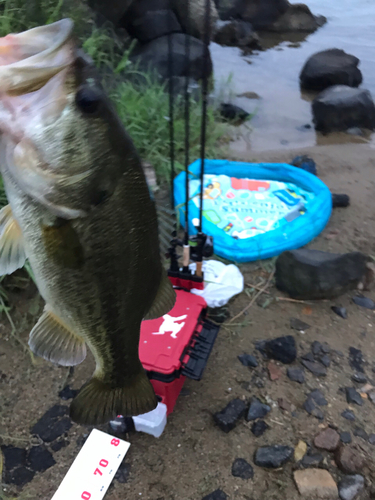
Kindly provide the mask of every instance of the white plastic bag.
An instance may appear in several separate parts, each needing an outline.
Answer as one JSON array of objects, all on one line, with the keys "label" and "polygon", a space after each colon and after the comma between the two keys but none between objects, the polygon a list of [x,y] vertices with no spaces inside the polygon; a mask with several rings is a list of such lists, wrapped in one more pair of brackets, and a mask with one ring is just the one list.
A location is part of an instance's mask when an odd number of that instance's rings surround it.
[{"label": "white plastic bag", "polygon": [[[242,292],[244,288],[244,279],[238,268],[234,264],[226,265],[221,262],[213,260],[207,260],[209,261],[204,261],[202,266],[204,275],[204,290],[192,289],[191,292],[204,298],[208,306],[212,308],[220,307],[228,303],[229,300],[234,296]],[[189,266],[192,271],[195,271],[196,267],[195,262]]]}]

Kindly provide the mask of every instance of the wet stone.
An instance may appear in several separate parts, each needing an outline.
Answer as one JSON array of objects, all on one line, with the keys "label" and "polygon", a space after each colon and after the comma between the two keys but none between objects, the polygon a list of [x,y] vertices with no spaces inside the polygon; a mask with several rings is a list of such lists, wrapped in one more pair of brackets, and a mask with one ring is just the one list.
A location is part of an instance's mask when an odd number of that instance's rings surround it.
[{"label": "wet stone", "polygon": [[339,448],[335,455],[335,460],[338,467],[344,472],[350,474],[354,474],[358,473],[362,471],[365,464],[365,460],[358,450],[350,446],[344,446],[346,447]]},{"label": "wet stone", "polygon": [[255,357],[249,354],[244,353],[244,354],[238,356],[239,361],[245,366],[253,368],[256,368],[258,365],[258,363]]},{"label": "wet stone", "polygon": [[66,385],[59,393],[59,397],[64,400],[68,400],[73,399],[75,398],[79,391],[71,389],[69,385]]},{"label": "wet stone", "polygon": [[349,347],[349,363],[352,368],[358,372],[364,373],[364,369],[363,366],[365,361],[364,360],[361,350],[357,349],[353,347]]},{"label": "wet stone", "polygon": [[234,399],[221,411],[214,414],[214,420],[221,430],[227,433],[233,429],[236,425],[239,419],[243,417],[246,411],[246,406],[245,402],[239,399]]},{"label": "wet stone", "polygon": [[308,454],[304,456],[301,462],[302,467],[306,468],[309,467],[316,467],[318,466],[322,463],[324,459],[323,455],[318,453],[315,453],[310,455]]},{"label": "wet stone", "polygon": [[375,310],[375,302],[368,298],[363,296],[364,295],[357,295],[359,296],[354,296],[352,299],[355,304],[361,307],[373,310],[374,308]]},{"label": "wet stone", "polygon": [[302,332],[307,330],[308,329],[312,326],[302,321],[297,318],[290,318],[290,327],[295,330]]},{"label": "wet stone", "polygon": [[265,417],[271,410],[270,406],[263,404],[256,398],[252,398],[252,399],[248,413],[246,419],[248,421],[250,421]]},{"label": "wet stone", "polygon": [[342,307],[332,306],[331,308],[333,312],[339,316],[344,319],[347,319],[347,312],[346,308]]},{"label": "wet stone", "polygon": [[351,380],[354,382],[363,384],[367,383],[367,378],[365,374],[361,373],[354,373],[356,374],[352,375]]},{"label": "wet stone", "polygon": [[57,452],[61,450],[62,448],[66,447],[71,443],[67,440],[63,439],[55,442],[51,445],[51,449],[55,452]]},{"label": "wet stone", "polygon": [[352,421],[354,421],[356,418],[353,412],[348,409],[345,409],[341,414],[341,416],[347,420]]},{"label": "wet stone", "polygon": [[315,402],[311,397],[308,397],[304,403],[303,407],[309,414],[320,420],[324,420],[324,415],[322,411],[318,407]]},{"label": "wet stone", "polygon": [[313,361],[301,360],[302,364],[314,375],[320,377],[326,376],[327,372],[326,368],[319,363]]},{"label": "wet stone", "polygon": [[320,342],[316,341],[314,341],[311,346],[311,352],[315,355],[317,355],[321,353],[322,351],[322,344]]},{"label": "wet stone", "polygon": [[332,476],[327,470],[321,469],[307,469],[303,470],[298,470],[294,472],[294,477],[299,493],[304,497],[310,498],[329,499],[336,500],[338,495],[337,486]]},{"label": "wet stone", "polygon": [[51,453],[43,446],[32,447],[29,453],[28,459],[30,466],[30,468],[36,472],[43,472],[56,464],[56,463]]},{"label": "wet stone", "polygon": [[17,468],[10,472],[5,475],[5,482],[9,484],[13,484],[17,486],[21,486],[21,487],[27,484],[32,481],[33,477],[34,479],[35,472],[27,468],[22,466],[22,467]]},{"label": "wet stone", "polygon": [[221,490],[219,489],[202,498],[202,500],[227,500],[228,496]]},{"label": "wet stone", "polygon": [[294,453],[294,449],[288,446],[278,445],[270,446],[258,448],[256,452],[254,461],[256,465],[260,467],[271,468],[278,468],[280,467],[291,459]]},{"label": "wet stone", "polygon": [[363,401],[361,395],[357,392],[355,388],[349,387],[347,387],[346,390],[346,397],[347,401],[349,404],[352,403],[361,406],[363,405]]},{"label": "wet stone", "polygon": [[310,391],[309,397],[313,398],[316,403],[320,406],[324,406],[328,405],[328,403],[323,394],[319,389],[316,389],[311,392]]},{"label": "wet stone", "polygon": [[318,448],[329,451],[335,451],[338,447],[340,443],[340,436],[338,432],[331,428],[327,428],[316,436],[314,440],[314,445]]},{"label": "wet stone", "polygon": [[281,362],[285,364],[290,364],[296,359],[297,353],[296,345],[295,340],[293,336],[284,336],[268,341],[267,341],[265,349],[269,357],[273,359]]},{"label": "wet stone", "polygon": [[5,464],[5,469],[9,471],[17,467],[26,465],[27,450],[26,449],[10,446],[1,446],[1,450],[3,454]]},{"label": "wet stone", "polygon": [[303,369],[297,368],[288,368],[287,373],[288,378],[293,381],[301,384],[305,382],[305,373]]},{"label": "wet stone", "polygon": [[350,444],[352,441],[351,433],[346,431],[341,433],[340,434],[340,439],[342,443],[346,444]]},{"label": "wet stone", "polygon": [[309,352],[301,356],[301,359],[312,362],[316,361],[315,360],[314,356],[312,352]]},{"label": "wet stone", "polygon": [[238,477],[245,480],[252,479],[254,476],[254,472],[253,468],[246,460],[241,458],[236,458],[232,465],[232,474],[234,477]]},{"label": "wet stone", "polygon": [[353,431],[354,436],[359,437],[366,441],[368,441],[369,437],[365,430],[362,428],[356,427]]},{"label": "wet stone", "polygon": [[263,435],[269,427],[265,421],[263,420],[259,420],[255,422],[254,422],[251,428],[251,432],[253,433],[255,437],[259,437]]},{"label": "wet stone", "polygon": [[340,500],[352,500],[364,489],[365,483],[364,477],[360,475],[352,475],[350,476],[346,476],[342,478],[338,485]]},{"label": "wet stone", "polygon": [[124,484],[128,482],[130,474],[131,469],[131,465],[123,462],[120,466],[116,473],[114,477],[115,480],[122,484]]},{"label": "wet stone", "polygon": [[326,354],[323,355],[319,357],[319,362],[322,363],[327,369],[330,366],[331,362],[331,361],[330,357]]}]

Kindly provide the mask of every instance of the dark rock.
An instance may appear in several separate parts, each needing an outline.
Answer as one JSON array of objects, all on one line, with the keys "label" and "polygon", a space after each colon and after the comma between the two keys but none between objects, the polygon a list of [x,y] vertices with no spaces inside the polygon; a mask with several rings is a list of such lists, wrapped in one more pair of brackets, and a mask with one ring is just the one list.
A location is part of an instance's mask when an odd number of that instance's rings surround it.
[{"label": "dark rock", "polygon": [[308,90],[315,90],[320,91],[335,85],[346,85],[352,87],[358,87],[362,82],[362,74],[358,67],[359,61],[357,57],[350,55],[339,49],[329,49],[315,54],[310,57],[305,64],[301,72],[300,77],[301,87]]},{"label": "dark rock", "polygon": [[306,468],[309,467],[316,467],[320,465],[323,462],[324,458],[322,454],[319,454],[315,453],[310,455],[306,454],[303,458],[301,462],[302,467]]},{"label": "dark rock", "polygon": [[245,459],[241,458],[236,458],[232,465],[232,475],[235,477],[240,477],[240,478],[245,480],[252,479],[254,476],[254,472],[253,468]]},{"label": "dark rock", "polygon": [[303,360],[300,362],[314,375],[320,377],[326,376],[327,375],[327,371],[325,367],[320,364],[320,363]]},{"label": "dark rock", "polygon": [[130,474],[131,469],[131,465],[127,463],[123,462],[120,466],[116,473],[114,477],[115,480],[122,484],[124,484],[128,482]]},{"label": "dark rock", "polygon": [[304,4],[289,4],[288,10],[274,23],[266,29],[270,31],[282,33],[289,32],[302,32],[311,33],[315,31],[320,27],[325,24],[326,20],[324,16],[314,16],[308,6]]},{"label": "dark rock", "polygon": [[56,464],[56,463],[51,453],[43,446],[32,447],[29,453],[28,459],[30,466],[30,468],[36,472],[43,472]]},{"label": "dark rock", "polygon": [[332,194],[332,207],[334,208],[343,207],[345,208],[349,206],[350,204],[350,198],[348,195],[344,194]]},{"label": "dark rock", "polygon": [[219,489],[202,498],[202,500],[227,500],[228,496],[221,490]]},{"label": "dark rock", "polygon": [[71,389],[69,385],[67,385],[58,393],[60,394],[58,394],[61,399],[66,400],[74,399],[78,393],[80,391]]},{"label": "dark rock", "polygon": [[253,48],[260,48],[259,36],[255,33],[251,24],[245,21],[232,19],[234,20],[222,21],[217,21],[216,30],[214,38],[214,41],[218,44],[226,46],[231,46]]},{"label": "dark rock", "polygon": [[341,414],[342,417],[350,421],[354,421],[356,417],[355,416],[353,412],[348,409],[345,409]]},{"label": "dark rock", "polygon": [[324,415],[322,411],[317,406],[314,400],[310,397],[308,397],[304,403],[303,407],[309,414],[320,420],[324,420]]},{"label": "dark rock", "polygon": [[349,347],[349,363],[352,368],[358,372],[364,373],[364,370],[363,366],[365,362],[362,352],[360,350],[353,347]]},{"label": "dark rock", "polygon": [[311,350],[312,352],[315,356],[321,354],[322,350],[322,344],[320,342],[316,341],[314,341],[311,346]]},{"label": "dark rock", "polygon": [[[222,19],[239,18],[251,23],[255,30],[259,30],[266,29],[274,23],[283,14],[289,9],[289,2],[286,0],[266,0],[258,1],[239,0],[235,2],[231,2],[231,7],[226,9],[222,9],[220,14]],[[219,2],[219,13],[220,11],[220,5],[223,2]]]},{"label": "dark rock", "polygon": [[[72,423],[69,417],[64,417],[63,416],[67,414],[67,407],[60,405],[56,405],[48,410],[40,419],[30,430],[31,434],[35,434],[39,436],[43,441],[48,442],[52,442],[71,428]],[[63,417],[61,420],[58,419],[61,417]]]},{"label": "dark rock", "polygon": [[338,432],[333,429],[328,427],[328,428],[319,433],[314,439],[314,445],[318,448],[331,452],[336,450],[340,443],[340,436]]},{"label": "dark rock", "polygon": [[[293,159],[291,163],[292,166],[295,166],[304,170],[305,170],[314,175],[317,175],[317,171],[316,166],[314,160],[305,155],[301,155],[303,156],[298,156]],[[311,128],[311,125],[307,126],[309,127],[305,126],[305,128]]]},{"label": "dark rock", "polygon": [[258,365],[258,363],[255,357],[251,355],[245,353],[245,354],[238,356],[239,361],[245,366],[253,368],[256,368]]},{"label": "dark rock", "polygon": [[256,398],[252,398],[252,399],[248,413],[246,419],[248,421],[252,421],[261,418],[265,417],[271,410],[270,406],[263,404]]},{"label": "dark rock", "polygon": [[369,437],[365,430],[361,428],[356,427],[353,432],[354,436],[359,437],[366,441],[368,441]]},{"label": "dark rock", "polygon": [[262,355],[264,359],[268,359],[268,356],[266,350],[267,344],[267,340],[261,340],[255,342],[255,347]]},{"label": "dark rock", "polygon": [[348,404],[353,403],[358,405],[361,406],[363,405],[363,401],[361,395],[357,392],[355,388],[349,387],[348,387],[344,390],[346,390],[346,397]]},{"label": "dark rock", "polygon": [[296,359],[297,353],[296,345],[295,340],[293,336],[284,336],[286,337],[281,337],[268,341],[267,341],[265,349],[269,357],[285,364],[290,364]]},{"label": "dark rock", "polygon": [[251,428],[252,433],[256,436],[254,437],[259,437],[263,435],[269,427],[265,421],[263,420],[256,420],[258,421],[254,422]]},{"label": "dark rock", "polygon": [[359,296],[354,296],[352,299],[355,304],[361,307],[362,307],[373,310],[374,308],[375,310],[375,302],[368,298],[361,295],[357,295]]},{"label": "dark rock", "polygon": [[70,443],[68,440],[62,439],[53,443],[52,442],[51,448],[54,452],[58,452],[59,451],[63,448],[69,445]]},{"label": "dark rock", "polygon": [[260,467],[271,468],[278,468],[290,460],[294,453],[294,449],[288,446],[278,445],[273,446],[269,446],[258,448],[256,452],[254,461],[256,465]]},{"label": "dark rock", "polygon": [[3,453],[5,469],[9,471],[17,467],[26,465],[26,461],[27,451],[26,449],[10,446],[2,446],[1,449],[2,453]]},{"label": "dark rock", "polygon": [[301,331],[305,331],[310,328],[312,326],[302,321],[297,318],[290,318],[290,326],[291,328],[301,332]]},{"label": "dark rock", "polygon": [[348,127],[356,126],[371,130],[374,130],[375,124],[375,105],[369,91],[365,89],[354,89],[350,87],[341,85],[337,85],[326,89],[315,98],[312,104],[313,119],[316,130],[326,134],[335,131],[345,131]]},{"label": "dark rock", "polygon": [[353,500],[364,488],[365,484],[365,480],[363,476],[359,475],[354,475],[350,476],[346,476],[339,481],[338,485],[339,495],[341,500]]},{"label": "dark rock", "polygon": [[328,404],[328,403],[323,394],[319,389],[316,389],[311,392],[310,391],[309,397],[313,399],[319,406],[327,406]]},{"label": "dark rock", "polygon": [[108,20],[117,25],[121,19],[128,9],[132,2],[132,0],[107,0],[104,2],[100,0],[92,0],[89,5],[97,11]]},{"label": "dark rock", "polygon": [[239,419],[243,417],[246,411],[246,406],[245,402],[239,399],[234,399],[221,411],[214,414],[214,420],[221,430],[227,433],[233,429],[236,425]]},{"label": "dark rock", "polygon": [[[171,33],[181,33],[182,29],[174,12],[169,9],[152,10],[145,11],[139,15],[130,14],[130,8],[129,10],[129,16],[126,16],[128,20],[125,27],[131,37],[135,38],[144,44]],[[137,2],[133,2],[133,6],[137,7]]]},{"label": "dark rock", "polygon": [[330,357],[326,354],[324,355],[319,357],[319,362],[323,364],[323,366],[327,367],[328,369],[329,365],[330,367],[331,361]]},{"label": "dark rock", "polygon": [[332,351],[330,347],[327,343],[322,343],[321,345],[321,349],[324,354],[328,354]]},{"label": "dark rock", "polygon": [[350,446],[346,446],[338,449],[335,455],[335,459],[336,463],[340,469],[344,472],[348,474],[355,474],[362,471],[365,464],[365,460],[358,450]]},{"label": "dark rock", "polygon": [[17,468],[12,471],[5,474],[5,482],[8,484],[13,484],[21,487],[31,482],[34,477],[35,472],[23,466]]},{"label": "dark rock", "polygon": [[[203,42],[193,37],[190,37],[190,63],[187,59],[186,54],[186,37],[189,36],[181,33],[171,34],[172,52],[172,62],[173,76],[185,76],[189,75],[194,80],[201,80],[205,74],[209,76],[212,72],[212,62],[210,57],[207,66],[205,63],[205,48]],[[154,70],[163,79],[169,78],[169,43],[168,45],[169,36],[163,36],[137,48],[133,51],[132,59],[135,63],[139,63],[138,68],[143,71]]]},{"label": "dark rock", "polygon": [[367,382],[367,378],[365,374],[361,373],[354,373],[356,374],[352,375],[351,380],[354,382],[362,384],[366,384]]},{"label": "dark rock", "polygon": [[346,444],[350,444],[352,442],[352,438],[350,432],[344,432],[340,433],[340,438],[342,442],[342,443]]},{"label": "dark rock", "polygon": [[354,252],[346,254],[334,254],[316,250],[300,249],[296,250],[283,252],[278,258],[276,262],[276,285],[279,290],[286,292],[293,298],[305,300],[326,299],[332,299],[346,292],[351,289],[356,288],[366,272],[366,265],[368,257],[363,254],[358,252]]},{"label": "dark rock", "polygon": [[287,372],[287,376],[288,376],[290,380],[297,382],[301,384],[305,382],[305,373],[303,369],[297,368],[288,368]]},{"label": "dark rock", "polygon": [[333,312],[339,316],[344,319],[347,319],[347,311],[345,307],[341,307],[333,306],[331,308]]},{"label": "dark rock", "polygon": [[368,440],[371,445],[375,445],[375,434],[372,434],[370,435]]},{"label": "dark rock", "polygon": [[311,362],[314,362],[315,360],[314,356],[312,352],[309,352],[301,356],[301,359]]},{"label": "dark rock", "polygon": [[245,121],[250,115],[250,114],[241,108],[235,105],[228,103],[222,103],[219,108],[220,114],[222,118],[226,121],[234,122],[237,121]]}]

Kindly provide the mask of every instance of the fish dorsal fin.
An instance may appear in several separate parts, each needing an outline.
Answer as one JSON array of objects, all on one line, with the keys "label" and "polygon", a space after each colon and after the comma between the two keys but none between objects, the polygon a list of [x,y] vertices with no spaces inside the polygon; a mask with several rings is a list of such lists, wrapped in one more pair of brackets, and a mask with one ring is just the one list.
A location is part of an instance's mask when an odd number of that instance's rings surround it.
[{"label": "fish dorsal fin", "polygon": [[167,276],[166,272],[163,269],[161,282],[156,296],[154,301],[150,309],[144,319],[148,320],[157,318],[162,316],[168,313],[174,306],[176,299],[176,294],[170,281]]},{"label": "fish dorsal fin", "polygon": [[30,333],[29,344],[31,350],[34,354],[54,363],[64,366],[74,366],[79,364],[86,358],[86,345],[83,339],[77,335],[52,311],[48,305],[46,305],[44,312]]},{"label": "fish dorsal fin", "polygon": [[26,259],[21,229],[14,217],[10,205],[5,205],[0,211],[0,275],[5,275],[13,273],[16,270],[24,266]]}]

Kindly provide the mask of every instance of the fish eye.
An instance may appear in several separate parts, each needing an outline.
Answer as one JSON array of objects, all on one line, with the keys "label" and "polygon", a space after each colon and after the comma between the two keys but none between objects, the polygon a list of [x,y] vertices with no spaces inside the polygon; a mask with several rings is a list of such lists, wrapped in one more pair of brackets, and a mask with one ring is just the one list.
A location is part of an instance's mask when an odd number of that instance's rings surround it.
[{"label": "fish eye", "polygon": [[87,87],[82,87],[77,91],[75,99],[76,104],[79,109],[86,114],[91,114],[95,113],[98,109],[100,104],[100,96],[98,92],[91,88]]}]

